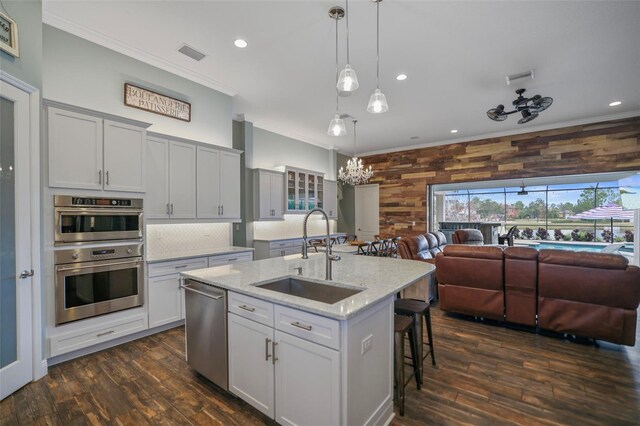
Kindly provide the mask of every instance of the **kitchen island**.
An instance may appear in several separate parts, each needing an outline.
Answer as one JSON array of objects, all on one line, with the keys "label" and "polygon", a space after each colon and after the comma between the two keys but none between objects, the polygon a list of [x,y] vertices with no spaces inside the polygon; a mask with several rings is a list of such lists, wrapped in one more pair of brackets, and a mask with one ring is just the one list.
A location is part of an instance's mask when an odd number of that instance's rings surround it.
[{"label": "kitchen island", "polygon": [[[325,281],[325,254],[314,254],[305,260],[295,255],[192,271],[181,274],[185,278],[227,291],[226,316],[228,335],[228,390],[281,424],[363,425],[386,424],[393,418],[393,303],[396,293],[432,273],[435,269],[432,265],[408,260],[362,256],[346,256],[334,264],[333,281]],[[290,278],[303,280],[330,293],[355,293],[333,303],[324,302],[260,287],[268,282],[285,282]],[[189,335],[189,307],[187,307],[187,339]]]}]

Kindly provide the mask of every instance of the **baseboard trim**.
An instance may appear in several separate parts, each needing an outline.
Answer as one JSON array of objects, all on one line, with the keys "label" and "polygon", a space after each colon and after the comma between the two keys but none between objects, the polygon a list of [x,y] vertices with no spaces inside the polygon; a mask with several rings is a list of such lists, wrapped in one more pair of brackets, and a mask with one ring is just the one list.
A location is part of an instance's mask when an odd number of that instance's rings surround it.
[{"label": "baseboard trim", "polygon": [[140,331],[136,333],[101,343],[100,344],[84,348],[49,358],[43,361],[43,363],[47,363],[50,367],[77,358],[97,352],[126,343],[164,331],[184,325],[184,319],[171,323],[145,330]]}]

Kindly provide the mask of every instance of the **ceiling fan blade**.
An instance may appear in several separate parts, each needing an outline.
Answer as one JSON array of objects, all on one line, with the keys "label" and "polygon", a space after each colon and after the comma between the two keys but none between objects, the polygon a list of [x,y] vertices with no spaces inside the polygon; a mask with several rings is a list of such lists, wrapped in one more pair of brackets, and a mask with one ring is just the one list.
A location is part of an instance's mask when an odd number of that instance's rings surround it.
[{"label": "ceiling fan blade", "polygon": [[550,106],[551,106],[553,102],[553,98],[549,97],[540,97],[537,99],[535,99],[529,109],[532,113],[537,113],[541,112],[545,110]]},{"label": "ceiling fan blade", "polygon": [[522,113],[523,119],[522,117],[519,121],[518,119],[518,124],[524,124],[529,122],[533,120],[538,117],[538,113],[533,113],[533,114],[526,110],[525,109]]}]

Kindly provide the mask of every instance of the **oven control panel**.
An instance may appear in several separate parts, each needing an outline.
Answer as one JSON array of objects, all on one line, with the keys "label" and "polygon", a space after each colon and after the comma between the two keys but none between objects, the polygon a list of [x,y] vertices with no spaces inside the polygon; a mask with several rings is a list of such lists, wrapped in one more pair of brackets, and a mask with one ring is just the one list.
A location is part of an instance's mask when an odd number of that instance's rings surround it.
[{"label": "oven control panel", "polygon": [[65,250],[59,250],[55,251],[55,263],[60,264],[95,261],[139,257],[143,257],[143,244],[134,244],[130,245],[126,245],[102,247],[84,248],[77,248]]},{"label": "oven control panel", "polygon": [[114,208],[121,208],[142,209],[143,204],[143,200],[135,198],[131,199],[121,198],[108,198],[88,197],[64,196],[56,195],[54,198],[54,205],[57,207],[91,207]]}]

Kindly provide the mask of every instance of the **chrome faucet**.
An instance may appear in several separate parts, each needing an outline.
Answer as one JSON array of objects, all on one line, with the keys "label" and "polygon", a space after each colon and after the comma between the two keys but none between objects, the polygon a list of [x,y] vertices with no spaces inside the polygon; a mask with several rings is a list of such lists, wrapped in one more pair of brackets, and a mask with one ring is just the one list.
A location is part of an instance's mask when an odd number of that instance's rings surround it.
[{"label": "chrome faucet", "polygon": [[341,259],[339,255],[333,255],[331,252],[331,241],[329,220],[327,214],[323,210],[319,208],[315,208],[307,213],[304,219],[303,226],[303,238],[302,259],[308,259],[307,234],[307,223],[309,216],[315,212],[319,212],[323,215],[326,222],[326,226],[327,232],[325,243],[326,243],[326,252],[325,250],[326,258],[326,280],[332,280],[332,261],[338,261]]}]

